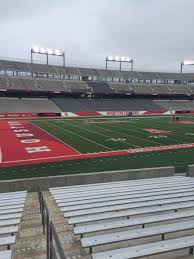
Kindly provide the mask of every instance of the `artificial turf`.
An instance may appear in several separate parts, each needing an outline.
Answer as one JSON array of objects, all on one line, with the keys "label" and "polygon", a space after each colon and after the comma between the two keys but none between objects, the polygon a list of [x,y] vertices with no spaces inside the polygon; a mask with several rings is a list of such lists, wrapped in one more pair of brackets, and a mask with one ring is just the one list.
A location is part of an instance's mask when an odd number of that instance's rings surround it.
[{"label": "artificial turf", "polygon": [[[189,143],[194,143],[194,125],[177,124],[172,122],[172,116],[168,117],[152,117],[118,118],[98,118],[66,119],[34,120],[31,122],[42,128],[82,153],[88,153],[105,152],[115,150],[135,149],[141,147],[149,147],[169,145],[175,145]],[[143,153],[137,154],[121,155],[110,157],[92,158],[88,159],[59,162],[36,165],[21,166],[8,168],[0,168],[0,180],[36,177],[67,174],[86,173],[102,171],[126,169],[143,168],[163,166],[175,166],[177,172],[183,172],[188,164],[194,164],[194,148],[180,149]],[[160,130],[172,131],[170,134],[153,134],[144,130],[149,128]],[[179,121],[194,121],[193,116],[182,116]]]}]

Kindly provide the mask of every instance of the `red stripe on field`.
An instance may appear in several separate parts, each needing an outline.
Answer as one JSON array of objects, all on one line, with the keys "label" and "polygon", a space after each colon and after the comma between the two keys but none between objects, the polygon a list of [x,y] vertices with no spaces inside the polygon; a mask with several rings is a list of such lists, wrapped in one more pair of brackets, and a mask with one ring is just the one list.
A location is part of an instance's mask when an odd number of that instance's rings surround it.
[{"label": "red stripe on field", "polygon": [[[18,161],[17,164],[23,164],[22,162],[20,163],[19,161],[30,160],[38,160],[44,159],[48,157],[57,157],[66,155],[74,155],[79,154],[79,152],[61,142],[53,136],[49,134],[43,130],[37,127],[28,121],[23,120],[21,121],[17,121],[15,125],[8,123],[12,123],[15,121],[0,121],[0,144],[3,160],[3,162],[10,163],[13,161]],[[40,152],[30,153],[27,152],[26,148],[32,148],[43,147],[47,147],[48,151],[44,152]],[[28,143],[21,143],[21,140],[30,140],[35,138],[39,142],[30,144]],[[28,133],[34,136],[26,136],[20,137],[15,134],[28,134]],[[13,130],[23,130],[23,128],[27,132],[16,132]],[[11,126],[14,127],[16,128],[11,128]]]}]

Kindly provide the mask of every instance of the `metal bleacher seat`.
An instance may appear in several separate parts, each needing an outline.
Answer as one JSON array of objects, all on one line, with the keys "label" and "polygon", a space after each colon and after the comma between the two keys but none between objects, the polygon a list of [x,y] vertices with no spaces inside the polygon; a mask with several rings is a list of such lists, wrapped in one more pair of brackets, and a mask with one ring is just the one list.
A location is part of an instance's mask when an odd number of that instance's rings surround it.
[{"label": "metal bleacher seat", "polygon": [[[92,258],[97,259],[113,258],[118,259],[136,258],[185,249],[194,248],[194,239],[192,240],[191,236],[194,232],[194,179],[187,177],[175,176],[170,177],[125,181],[61,187],[55,188],[50,188],[50,192],[67,220],[68,224],[73,225],[73,233],[80,236],[80,241],[83,248],[90,251]],[[190,249],[190,255],[194,249]]]},{"label": "metal bleacher seat", "polygon": [[113,230],[118,228],[120,229],[128,227],[138,226],[142,226],[144,228],[148,225],[153,223],[177,220],[178,219],[183,219],[187,218],[194,217],[194,210],[189,210],[191,211],[182,211],[174,213],[175,212],[162,215],[147,216],[141,217],[137,217],[132,219],[118,220],[104,223],[85,225],[87,226],[80,226],[74,227],[74,233],[83,237],[85,233],[86,234],[108,230]]},{"label": "metal bleacher seat", "polygon": [[92,255],[92,259],[124,259],[139,258],[152,255],[163,254],[161,253],[176,251],[182,249],[188,248],[190,249],[189,253],[193,255],[194,237],[194,236],[189,236],[181,238],[177,238],[169,240],[157,242],[145,244],[137,246],[130,247],[119,249],[115,249],[115,250],[98,253]]},{"label": "metal bleacher seat", "polygon": [[194,221],[192,220],[193,221],[180,222],[176,223],[168,224],[161,226],[148,227],[143,229],[138,229],[119,232],[108,234],[96,235],[92,237],[86,237],[81,239],[81,241],[82,247],[91,249],[90,250],[90,252],[92,252],[92,248],[97,246],[126,241],[132,240],[140,238],[145,238],[147,237],[160,235],[162,240],[166,239],[165,238],[165,234],[173,233],[181,231],[185,231],[194,229]]},{"label": "metal bleacher seat", "polygon": [[[12,253],[10,249],[11,245],[15,244],[16,240],[16,236],[15,235],[18,231],[20,222],[22,215],[23,210],[25,203],[27,193],[26,191],[22,191],[20,192],[0,193],[0,251],[0,259],[11,259],[11,255]],[[4,250],[6,246],[7,250]]]},{"label": "metal bleacher seat", "polygon": [[0,251],[0,259],[11,259],[12,252],[10,250],[6,250],[4,251]]}]

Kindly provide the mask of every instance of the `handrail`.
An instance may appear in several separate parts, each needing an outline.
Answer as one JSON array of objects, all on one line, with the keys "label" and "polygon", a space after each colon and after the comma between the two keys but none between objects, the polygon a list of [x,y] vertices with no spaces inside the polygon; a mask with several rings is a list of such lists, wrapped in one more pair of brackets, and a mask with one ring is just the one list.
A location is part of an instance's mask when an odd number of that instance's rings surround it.
[{"label": "handrail", "polygon": [[[67,258],[64,253],[62,246],[57,234],[56,230],[52,221],[50,221],[49,212],[49,211],[43,197],[43,195],[40,189],[40,186],[38,186],[38,194],[40,206],[40,211],[42,218],[43,234],[45,235],[46,233],[47,237],[46,236],[47,244],[47,259],[56,259],[58,258],[63,259],[67,259]],[[55,247],[53,242],[53,241],[55,242]]]}]

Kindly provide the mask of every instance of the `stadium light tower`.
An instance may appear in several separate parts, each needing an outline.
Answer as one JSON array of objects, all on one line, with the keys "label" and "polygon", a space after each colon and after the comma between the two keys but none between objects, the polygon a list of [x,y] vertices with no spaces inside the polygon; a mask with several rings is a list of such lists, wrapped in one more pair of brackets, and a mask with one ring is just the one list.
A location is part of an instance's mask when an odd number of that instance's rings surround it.
[{"label": "stadium light tower", "polygon": [[180,71],[182,75],[183,71],[183,66],[186,65],[194,65],[194,61],[188,60],[184,60],[186,61],[181,62],[181,71]]},{"label": "stadium light tower", "polygon": [[121,72],[122,68],[122,63],[130,63],[131,65],[131,71],[133,71],[133,64],[134,60],[132,58],[126,57],[114,56],[116,57],[111,56],[107,56],[106,59],[106,71],[108,68],[108,62],[118,62],[120,64],[119,68]]},{"label": "stadium light tower", "polygon": [[63,59],[63,65],[65,68],[65,52],[63,50],[57,49],[44,48],[36,46],[35,45],[32,49],[31,47],[31,63],[33,63],[33,56],[34,54],[45,55],[46,57],[46,61],[47,59],[46,63],[48,66],[49,60],[49,56],[55,56],[62,57]]}]

